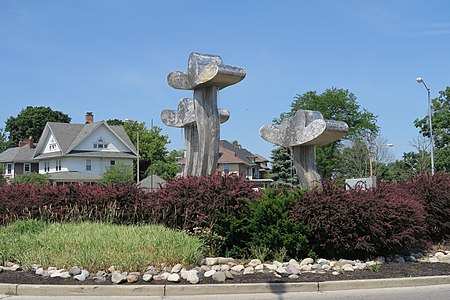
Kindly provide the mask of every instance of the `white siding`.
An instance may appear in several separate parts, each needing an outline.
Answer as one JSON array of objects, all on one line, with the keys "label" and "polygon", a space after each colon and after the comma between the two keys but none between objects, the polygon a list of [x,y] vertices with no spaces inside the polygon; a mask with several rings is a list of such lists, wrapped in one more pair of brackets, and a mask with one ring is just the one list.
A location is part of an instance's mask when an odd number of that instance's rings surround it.
[{"label": "white siding", "polygon": [[[39,174],[47,173],[44,170],[45,165],[45,161],[50,161],[50,170],[48,173],[70,171],[93,174],[102,174],[106,171],[106,167],[110,166],[110,161],[115,160],[116,164],[120,163],[129,164],[133,163],[133,159],[115,159],[106,158],[72,157],[67,157],[63,158],[60,158],[61,162],[61,171],[56,171],[56,161],[59,159],[43,160],[39,160]],[[91,170],[89,171],[86,170],[86,160],[91,159]]]},{"label": "white siding", "polygon": [[[74,150],[89,151],[94,151],[115,152],[131,152],[121,140],[104,125],[101,125],[76,147]],[[94,148],[94,144],[98,143],[99,139],[103,140],[103,143],[108,144],[108,149],[102,149]]]},{"label": "white siding", "polygon": [[46,140],[45,141],[45,146],[43,150],[43,153],[49,153],[56,152],[60,150],[58,145],[56,142],[56,140],[52,134],[49,134]]}]

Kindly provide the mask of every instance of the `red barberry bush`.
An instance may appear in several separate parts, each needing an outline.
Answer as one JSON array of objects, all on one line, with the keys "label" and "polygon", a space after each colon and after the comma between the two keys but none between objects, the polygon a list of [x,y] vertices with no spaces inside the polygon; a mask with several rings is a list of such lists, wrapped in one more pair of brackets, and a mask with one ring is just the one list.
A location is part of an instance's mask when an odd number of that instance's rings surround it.
[{"label": "red barberry bush", "polygon": [[417,175],[403,185],[408,191],[420,200],[425,209],[425,219],[428,233],[433,243],[438,243],[448,241],[450,238],[450,174],[439,172],[433,176],[426,174],[421,174]]},{"label": "red barberry bush", "polygon": [[428,246],[428,241],[425,228],[424,208],[422,204],[405,190],[396,185],[386,185],[382,184],[376,188],[365,191],[360,189],[347,191],[342,188],[333,188],[331,183],[324,181],[322,190],[309,191],[295,203],[291,217],[294,221],[303,223],[308,226],[310,230],[309,240],[318,255],[330,258],[368,258],[376,255],[401,254]]}]

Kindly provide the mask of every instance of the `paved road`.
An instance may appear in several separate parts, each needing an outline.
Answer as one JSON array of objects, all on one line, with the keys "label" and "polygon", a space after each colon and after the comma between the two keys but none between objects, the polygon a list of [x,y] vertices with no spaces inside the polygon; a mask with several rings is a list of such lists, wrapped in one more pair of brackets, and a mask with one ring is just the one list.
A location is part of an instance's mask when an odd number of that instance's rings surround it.
[{"label": "paved road", "polygon": [[321,292],[288,293],[280,294],[257,294],[253,295],[245,294],[217,295],[174,296],[164,297],[157,296],[147,297],[118,297],[110,296],[106,297],[98,296],[88,296],[84,297],[70,296],[63,297],[59,296],[50,297],[48,296],[8,296],[0,295],[0,300],[55,300],[59,299],[68,300],[77,300],[81,299],[98,300],[184,300],[196,299],[203,300],[209,299],[220,300],[230,300],[234,299],[247,300],[291,300],[298,299],[329,300],[333,299],[342,300],[352,300],[356,299],[369,300],[389,299],[402,300],[443,300],[450,299],[450,284],[445,285],[440,285],[417,287],[395,288],[360,290]]}]

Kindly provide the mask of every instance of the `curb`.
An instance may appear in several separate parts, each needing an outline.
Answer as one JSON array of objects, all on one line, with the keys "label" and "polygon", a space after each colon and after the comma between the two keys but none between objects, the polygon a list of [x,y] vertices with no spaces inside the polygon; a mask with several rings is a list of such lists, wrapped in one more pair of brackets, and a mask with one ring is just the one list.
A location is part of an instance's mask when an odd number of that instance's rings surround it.
[{"label": "curb", "polygon": [[18,284],[4,284],[0,283],[0,294],[8,295],[45,296],[162,296],[200,295],[229,294],[248,294],[271,293],[278,294],[287,293],[316,292],[323,292],[345,290],[370,289],[437,285],[450,284],[450,275],[444,276],[416,277],[402,278],[380,279],[315,282],[281,283],[232,284],[168,285],[138,285],[134,286],[128,285],[124,286],[116,285],[40,285]]}]

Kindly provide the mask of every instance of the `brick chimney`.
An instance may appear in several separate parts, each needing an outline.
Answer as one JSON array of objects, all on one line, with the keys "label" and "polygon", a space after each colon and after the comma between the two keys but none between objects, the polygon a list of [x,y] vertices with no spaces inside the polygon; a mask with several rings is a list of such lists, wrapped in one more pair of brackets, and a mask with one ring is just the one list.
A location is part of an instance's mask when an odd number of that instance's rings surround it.
[{"label": "brick chimney", "polygon": [[18,147],[28,146],[30,149],[34,148],[33,140],[34,139],[30,136],[28,140],[20,140],[18,144]]},{"label": "brick chimney", "polygon": [[34,148],[33,139],[31,135],[28,140],[28,145],[30,149]]},{"label": "brick chimney", "polygon": [[92,124],[94,121],[94,117],[92,112],[87,112],[85,116],[85,124]]}]

